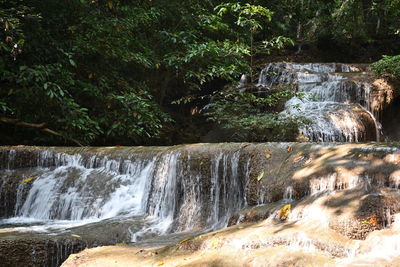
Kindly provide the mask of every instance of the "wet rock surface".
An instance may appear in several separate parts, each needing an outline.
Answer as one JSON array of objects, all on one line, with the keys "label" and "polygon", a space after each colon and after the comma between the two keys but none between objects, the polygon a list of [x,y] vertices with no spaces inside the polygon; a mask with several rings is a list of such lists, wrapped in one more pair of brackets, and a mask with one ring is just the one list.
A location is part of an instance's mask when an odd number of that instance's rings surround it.
[{"label": "wet rock surface", "polygon": [[303,221],[295,222],[281,222],[269,219],[259,223],[248,223],[227,228],[218,231],[200,235],[192,238],[185,238],[172,245],[161,247],[102,247],[86,250],[69,258],[62,266],[91,266],[95,265],[120,266],[225,266],[286,266],[290,264],[297,266],[356,266],[360,264],[367,266],[385,265],[396,266],[399,262],[398,254],[387,255],[383,252],[380,256],[364,254],[372,251],[379,244],[379,240],[385,235],[397,233],[394,229],[378,231],[368,240],[362,241],[352,240],[320,225],[316,222],[312,223]]},{"label": "wet rock surface", "polygon": [[1,234],[0,247],[0,255],[1,265],[6,267],[23,266],[60,266],[61,264],[70,254],[78,252],[89,246],[87,243],[77,238],[59,238],[46,236],[29,235],[14,237],[4,237],[4,234]]},{"label": "wet rock surface", "polygon": [[[65,259],[71,254],[80,252],[86,248],[108,245],[115,245],[121,243],[130,242],[130,238],[129,229],[134,229],[136,221],[127,219],[123,221],[105,221],[63,229],[58,229],[48,230],[44,232],[28,225],[20,225],[18,228],[13,225],[9,225],[10,228],[0,228],[0,254],[1,266],[9,267],[20,266],[60,266]],[[139,228],[138,224],[135,228]]]}]

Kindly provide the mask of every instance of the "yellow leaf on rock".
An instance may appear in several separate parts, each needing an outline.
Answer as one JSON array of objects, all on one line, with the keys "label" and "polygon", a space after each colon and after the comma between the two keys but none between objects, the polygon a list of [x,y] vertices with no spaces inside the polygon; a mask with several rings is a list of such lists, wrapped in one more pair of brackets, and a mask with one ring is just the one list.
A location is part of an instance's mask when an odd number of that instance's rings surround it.
[{"label": "yellow leaf on rock", "polygon": [[264,155],[267,159],[271,157],[271,155],[267,150],[266,152],[265,150]]},{"label": "yellow leaf on rock", "polygon": [[120,242],[122,243],[117,243],[118,246],[125,246],[128,244],[124,242]]},{"label": "yellow leaf on rock", "polygon": [[218,245],[219,240],[220,239],[215,239],[211,242],[210,247],[211,248],[213,248],[217,243]]},{"label": "yellow leaf on rock", "polygon": [[177,245],[179,245],[191,240],[191,238],[184,238],[184,239],[180,241]]},{"label": "yellow leaf on rock", "polygon": [[77,254],[70,254],[68,257],[68,259],[70,259],[74,258]]},{"label": "yellow leaf on rock", "polygon": [[161,266],[165,264],[164,262],[160,262],[160,264],[159,262],[157,266]]},{"label": "yellow leaf on rock", "polygon": [[378,226],[379,222],[378,224],[378,218],[377,220],[376,216],[371,216],[370,215],[369,220],[366,220],[362,221],[362,223],[367,224],[373,225],[374,226]]},{"label": "yellow leaf on rock", "polygon": [[264,178],[264,171],[261,171],[257,177],[257,181],[259,181]]},{"label": "yellow leaf on rock", "polygon": [[286,220],[288,217],[291,211],[291,204],[288,204],[284,206],[279,210],[279,216],[280,220]]},{"label": "yellow leaf on rock", "polygon": [[80,238],[82,236],[75,234],[71,234],[72,237]]},{"label": "yellow leaf on rock", "polygon": [[28,183],[29,182],[36,178],[37,178],[37,176],[33,176],[28,178],[27,178],[20,182],[20,184]]}]

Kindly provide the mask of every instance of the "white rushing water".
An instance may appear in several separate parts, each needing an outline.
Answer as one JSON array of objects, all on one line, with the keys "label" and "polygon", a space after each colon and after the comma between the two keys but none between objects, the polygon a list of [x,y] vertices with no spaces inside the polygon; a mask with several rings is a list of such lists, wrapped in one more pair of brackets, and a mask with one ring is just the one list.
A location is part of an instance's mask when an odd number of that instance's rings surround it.
[{"label": "white rushing water", "polygon": [[[399,148],[395,147],[368,145],[314,145],[306,150],[307,157],[297,154],[311,144],[278,143],[274,144],[204,144],[165,148],[151,148],[146,153],[138,148],[107,152],[105,148],[93,153],[79,151],[69,154],[40,149],[32,149],[31,155],[38,160],[19,167],[22,156],[31,148],[7,151],[8,160],[0,174],[0,197],[5,194],[13,179],[18,179],[14,188],[16,198],[11,212],[0,221],[1,230],[6,232],[8,227],[21,232],[47,232],[50,237],[61,234],[74,238],[79,238],[71,227],[82,226],[82,239],[93,231],[107,238],[113,235],[113,223],[118,221],[124,228],[124,242],[145,242],[152,239],[162,239],[161,235],[174,234],[182,236],[226,227],[230,218],[247,205],[266,204],[269,218],[249,228],[245,225],[225,231],[233,234],[242,228],[247,233],[235,238],[218,239],[239,249],[280,248],[296,253],[300,251],[314,255],[323,253],[331,257],[341,266],[374,261],[381,258],[390,259],[399,255],[400,223],[397,206],[385,206],[382,201],[382,229],[369,233],[365,242],[338,235],[353,231],[345,217],[331,217],[350,214],[352,209],[357,210],[356,202],[370,198],[389,196],[394,199],[399,196],[398,186],[400,178],[397,165],[400,160]],[[294,181],[287,174],[286,165],[293,165],[298,176]],[[56,265],[67,257],[61,241]],[[332,222],[347,222],[340,232],[333,232]],[[246,220],[258,214],[252,212],[240,214],[237,222]],[[371,224],[371,217],[363,216],[360,223],[365,226]],[[212,238],[205,246],[215,248],[216,239]],[[317,170],[320,174],[310,175],[300,170]],[[363,170],[371,164],[380,164],[380,168]],[[350,166],[357,166],[355,173],[344,171]],[[261,165],[267,175],[259,180]],[[281,213],[284,206],[288,211],[283,222]],[[302,174],[307,184],[296,183]],[[277,173],[271,172],[276,166],[280,169]],[[384,254],[379,252],[379,247],[385,248]],[[283,174],[285,178],[273,180]],[[111,232],[103,234],[104,229]],[[177,244],[181,239],[173,241]]]},{"label": "white rushing water", "polygon": [[[54,169],[50,168],[38,177],[36,177],[26,199],[21,207],[16,207],[15,214],[22,217],[46,220],[70,220],[74,221],[88,219],[104,219],[124,214],[133,215],[143,215],[145,211],[146,192],[147,184],[149,181],[150,170],[153,168],[154,162],[141,162],[133,163],[129,161],[119,161],[103,159],[99,167],[95,168],[91,162],[88,167],[84,166],[82,159],[80,155],[65,155],[61,161],[63,165],[59,166]],[[116,172],[121,168],[121,173]],[[93,157],[91,161],[96,160]]]},{"label": "white rushing water", "polygon": [[[126,158],[113,159],[106,156],[83,156],[79,154],[72,155],[47,151],[40,151],[35,169],[38,174],[29,178],[33,180],[30,187],[24,182],[19,184],[16,194],[16,202],[13,213],[15,217],[3,219],[1,224],[40,224],[40,226],[29,228],[33,230],[64,228],[111,218],[144,217],[145,228],[137,232],[132,232],[132,241],[136,241],[142,234],[162,234],[200,229],[216,229],[226,226],[231,214],[244,206],[243,186],[245,182],[239,181],[238,169],[240,149],[212,155],[209,161],[201,160],[200,169],[203,164],[210,172],[206,177],[199,169],[188,162],[195,159],[195,155],[177,150],[156,153],[149,157],[136,155]],[[9,153],[10,161],[12,161],[15,153]],[[6,171],[12,174],[12,168]],[[0,188],[0,195],[4,189]],[[27,229],[21,226],[22,231]]]},{"label": "white rushing water", "polygon": [[271,63],[261,71],[258,84],[260,87],[264,86],[268,87],[280,84],[289,84],[304,95],[300,98],[294,97],[286,103],[284,113],[301,116],[309,120],[309,124],[300,129],[303,135],[311,141],[328,142],[348,142],[379,141],[379,125],[371,112],[371,96],[372,86],[368,79],[368,67],[363,65],[353,65],[334,63],[312,63],[306,64],[284,63]]}]

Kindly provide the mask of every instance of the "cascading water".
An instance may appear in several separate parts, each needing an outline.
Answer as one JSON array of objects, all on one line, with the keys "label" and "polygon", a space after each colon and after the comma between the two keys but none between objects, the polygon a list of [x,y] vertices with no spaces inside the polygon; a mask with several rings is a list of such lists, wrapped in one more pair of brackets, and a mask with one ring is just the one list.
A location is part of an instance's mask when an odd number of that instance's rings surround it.
[{"label": "cascading water", "polygon": [[[42,251],[49,251],[47,263],[40,263],[36,265],[57,266],[70,254],[91,246],[112,245],[121,242],[135,242],[138,246],[157,238],[156,245],[165,244],[158,240],[169,237],[168,242],[178,244],[188,236],[213,230],[240,223],[266,219],[280,221],[261,227],[249,228],[247,234],[235,239],[201,239],[204,247],[219,247],[221,242],[231,242],[235,248],[275,247],[280,246],[295,250],[309,248],[312,253],[326,251],[335,257],[355,257],[374,249],[369,247],[359,248],[345,243],[331,244],[314,232],[319,231],[328,233],[325,238],[340,237],[331,229],[335,229],[345,237],[361,239],[376,229],[390,230],[395,226],[394,218],[400,211],[400,195],[398,190],[400,154],[398,147],[385,147],[379,144],[370,145],[354,144],[339,145],[331,144],[284,143],[244,144],[225,143],[221,144],[201,144],[170,147],[102,148],[40,148],[20,147],[0,149],[0,206],[0,251],[9,251],[10,255],[0,253],[1,263],[14,254],[13,247],[23,247],[28,262],[44,257]],[[383,243],[395,252],[399,251],[397,244],[379,234],[373,242]],[[14,266],[9,260],[5,266]],[[285,206],[290,208],[285,211],[280,210]],[[260,213],[265,205],[265,214]],[[11,231],[11,237],[7,235],[7,231]]]},{"label": "cascading water", "polygon": [[[148,157],[138,154],[129,155],[125,158],[112,158],[96,155],[89,156],[43,151],[39,153],[33,177],[28,178],[33,181],[28,192],[25,196],[27,183],[22,181],[18,186],[12,214],[13,218],[7,221],[70,221],[75,223],[90,222],[118,217],[146,217],[148,227],[142,231],[160,234],[190,230],[197,227],[201,229],[214,229],[226,226],[230,215],[244,205],[243,182],[239,180],[238,170],[240,147],[235,150],[210,156],[209,161],[202,160],[200,169],[195,169],[189,162],[197,159],[190,153],[179,150],[154,153]],[[11,149],[8,154],[9,158],[0,188],[7,182],[7,176],[14,172],[9,168],[15,153]],[[201,172],[201,166],[212,171],[205,177]],[[134,240],[138,237],[135,233]]]},{"label": "cascading water", "polygon": [[[127,153],[116,156],[112,154],[90,153],[80,150],[65,153],[48,149],[30,152],[28,158],[23,158],[24,153],[11,149],[0,155],[2,170],[0,170],[0,198],[3,209],[0,213],[0,229],[12,227],[15,231],[26,232],[48,232],[67,235],[70,229],[84,229],[80,231],[98,232],[90,229],[110,224],[109,230],[116,224],[121,224],[126,230],[117,230],[115,242],[137,242],[143,239],[173,233],[207,231],[218,229],[227,226],[230,215],[244,206],[244,189],[247,173],[239,173],[239,163],[242,145],[235,145],[230,149],[210,154],[206,151],[207,158],[199,157],[198,152],[191,152],[190,149],[158,148],[143,152],[143,148],[131,149]],[[54,246],[61,251],[53,252],[62,256],[73,252],[73,248],[82,248],[85,244],[69,245],[55,241]],[[59,259],[54,255],[48,260],[58,266],[64,258]],[[131,235],[124,238],[125,231]],[[32,255],[36,253],[34,248]]]},{"label": "cascading water", "polygon": [[294,97],[286,103],[284,113],[301,116],[309,120],[309,124],[300,129],[303,135],[311,141],[332,142],[332,141],[345,142],[379,141],[379,125],[372,113],[371,104],[371,96],[372,86],[369,79],[368,65],[353,65],[334,63],[326,64],[312,63],[306,64],[284,63],[270,63],[260,74],[258,86],[266,86],[268,87],[280,84],[288,84],[305,95],[300,98]]},{"label": "cascading water", "polygon": [[[43,173],[35,177],[28,195],[25,200],[23,205],[16,206],[14,213],[18,216],[40,220],[69,220],[73,221],[101,219],[109,218],[126,213],[130,215],[143,215],[146,190],[146,186],[149,180],[149,171],[154,163],[141,161],[133,163],[129,160],[115,161],[117,160],[98,159],[94,156],[85,163],[83,158],[79,155],[62,155],[54,168],[45,168],[39,163],[38,168],[42,168]],[[47,161],[47,157],[52,158],[61,156],[45,153],[40,157]]]}]

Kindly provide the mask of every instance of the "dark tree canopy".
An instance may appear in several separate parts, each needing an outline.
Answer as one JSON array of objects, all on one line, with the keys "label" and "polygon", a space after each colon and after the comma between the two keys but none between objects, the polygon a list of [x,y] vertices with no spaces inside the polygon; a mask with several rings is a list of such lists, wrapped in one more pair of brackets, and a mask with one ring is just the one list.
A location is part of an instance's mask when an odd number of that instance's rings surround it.
[{"label": "dark tree canopy", "polygon": [[[294,0],[266,1],[180,1],[172,0],[134,1],[112,0],[0,0],[0,136],[2,144],[88,144],[92,145],[115,144],[170,144],[188,140],[195,141],[196,136],[185,139],[182,131],[196,125],[193,116],[193,106],[204,104],[207,97],[222,89],[224,85],[237,81],[243,73],[251,75],[256,61],[267,57],[276,50],[286,48],[292,54],[311,45],[322,51],[332,50],[343,51],[341,60],[376,60],[383,54],[395,55],[399,53],[400,15],[400,2],[396,0],[375,0],[361,1],[347,0],[325,1]],[[219,118],[221,114],[210,114],[208,120]]]}]

